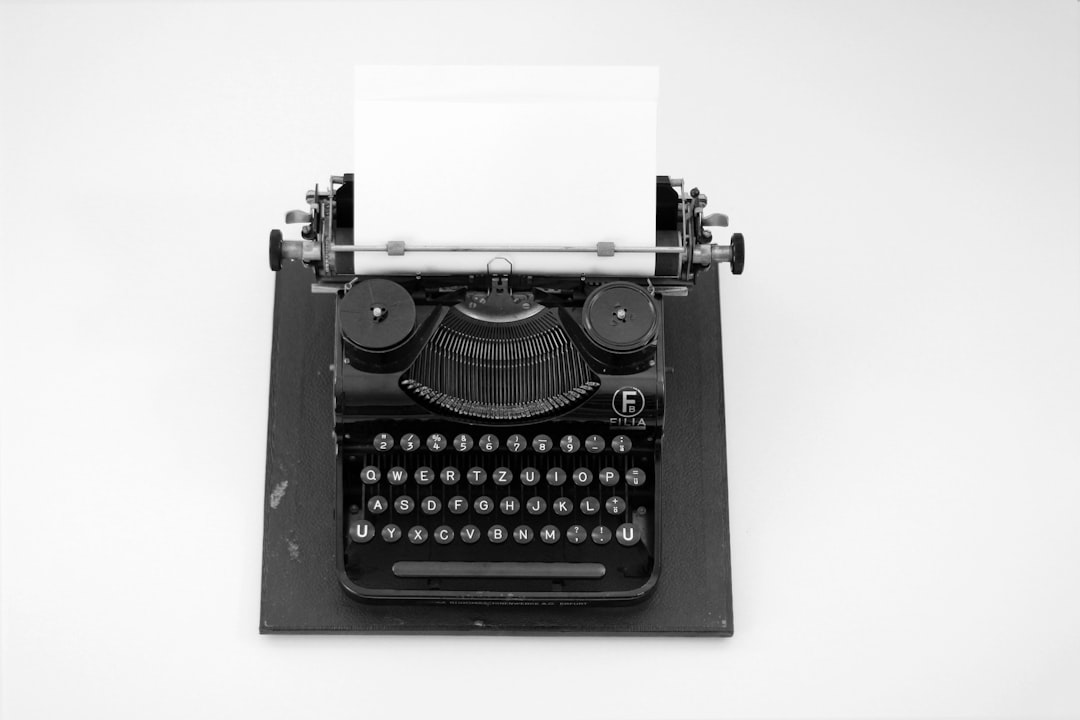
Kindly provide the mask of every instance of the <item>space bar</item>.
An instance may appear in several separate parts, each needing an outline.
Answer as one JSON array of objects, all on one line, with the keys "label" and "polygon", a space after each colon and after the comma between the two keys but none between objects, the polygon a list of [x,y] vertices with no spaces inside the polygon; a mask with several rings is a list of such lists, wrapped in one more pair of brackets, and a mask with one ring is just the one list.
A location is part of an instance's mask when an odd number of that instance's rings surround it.
[{"label": "space bar", "polygon": [[606,566],[600,563],[574,562],[513,562],[439,561],[398,561],[391,567],[395,576],[406,578],[418,577],[435,578],[439,577],[504,578],[598,579],[606,575]]}]

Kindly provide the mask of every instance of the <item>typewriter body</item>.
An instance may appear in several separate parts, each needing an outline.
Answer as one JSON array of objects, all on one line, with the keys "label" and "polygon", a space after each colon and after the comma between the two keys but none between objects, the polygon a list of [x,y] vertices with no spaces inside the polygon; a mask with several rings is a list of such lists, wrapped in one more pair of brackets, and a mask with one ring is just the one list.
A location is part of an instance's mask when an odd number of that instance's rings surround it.
[{"label": "typewriter body", "polygon": [[[270,266],[277,271],[285,260],[301,261],[314,270],[312,291],[337,294],[333,399],[336,441],[336,523],[337,569],[343,590],[360,600],[564,604],[631,602],[645,597],[658,581],[663,487],[680,479],[665,477],[663,459],[665,385],[664,296],[689,292],[700,270],[724,261],[740,274],[744,257],[743,236],[734,234],[729,245],[712,244],[711,228],[728,226],[723,214],[705,215],[706,196],[669,177],[657,177],[655,274],[649,278],[520,275],[496,256],[483,274],[374,276],[364,274],[365,253],[404,254],[421,248],[398,242],[364,246],[353,244],[353,177],[344,174],[307,194],[308,209],[288,212],[285,222],[301,225],[299,240],[286,240],[278,229],[270,234]],[[505,252],[585,252],[603,257],[636,250],[602,242],[586,247],[505,248]]]}]

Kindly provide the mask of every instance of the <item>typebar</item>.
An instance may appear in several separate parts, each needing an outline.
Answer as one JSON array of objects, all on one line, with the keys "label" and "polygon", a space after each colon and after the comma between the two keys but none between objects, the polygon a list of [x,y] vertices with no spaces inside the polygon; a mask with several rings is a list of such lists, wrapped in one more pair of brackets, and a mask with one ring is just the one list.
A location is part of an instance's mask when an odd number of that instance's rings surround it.
[{"label": "typebar", "polygon": [[607,568],[602,563],[574,562],[477,562],[455,561],[398,561],[392,567],[393,574],[399,577],[420,577],[435,578],[439,577],[506,578],[594,579],[604,578]]}]

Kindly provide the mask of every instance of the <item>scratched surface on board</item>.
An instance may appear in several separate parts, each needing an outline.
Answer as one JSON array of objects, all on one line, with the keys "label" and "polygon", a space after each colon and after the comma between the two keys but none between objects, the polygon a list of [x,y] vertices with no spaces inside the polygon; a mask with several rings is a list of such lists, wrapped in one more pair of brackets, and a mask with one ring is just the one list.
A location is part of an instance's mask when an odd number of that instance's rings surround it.
[{"label": "scratched surface on board", "polygon": [[289,262],[277,275],[265,486],[261,632],[448,633],[730,634],[733,629],[718,288],[715,269],[703,274],[687,298],[665,299],[666,346],[669,366],[663,461],[665,481],[661,496],[660,577],[655,591],[645,602],[623,607],[571,606],[384,605],[360,603],[347,597],[337,582],[335,563],[335,498],[332,381],[334,317],[333,296],[310,293],[310,272]]}]

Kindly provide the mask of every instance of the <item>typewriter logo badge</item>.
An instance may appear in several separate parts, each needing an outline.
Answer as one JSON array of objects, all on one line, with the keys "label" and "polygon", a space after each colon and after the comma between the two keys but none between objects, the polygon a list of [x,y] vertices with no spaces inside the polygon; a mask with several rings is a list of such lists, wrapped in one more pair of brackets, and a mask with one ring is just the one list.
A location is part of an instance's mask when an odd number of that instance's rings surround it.
[{"label": "typewriter logo badge", "polygon": [[638,416],[643,412],[645,405],[645,397],[643,392],[639,388],[627,386],[621,388],[615,392],[612,401],[612,407],[614,412],[621,418],[632,418]]}]

